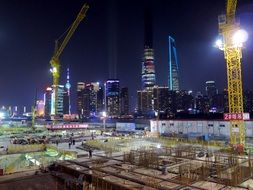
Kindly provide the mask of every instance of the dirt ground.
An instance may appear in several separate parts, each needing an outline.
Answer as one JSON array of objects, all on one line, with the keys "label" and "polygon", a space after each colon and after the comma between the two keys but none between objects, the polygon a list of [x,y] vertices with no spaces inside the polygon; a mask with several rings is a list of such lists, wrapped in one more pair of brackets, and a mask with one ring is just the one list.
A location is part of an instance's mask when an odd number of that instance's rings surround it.
[{"label": "dirt ground", "polygon": [[24,178],[20,178],[3,181],[0,184],[0,189],[3,190],[59,190],[64,189],[64,185],[63,187],[62,183],[57,182],[57,180],[49,174],[47,175],[38,175],[28,176]]}]

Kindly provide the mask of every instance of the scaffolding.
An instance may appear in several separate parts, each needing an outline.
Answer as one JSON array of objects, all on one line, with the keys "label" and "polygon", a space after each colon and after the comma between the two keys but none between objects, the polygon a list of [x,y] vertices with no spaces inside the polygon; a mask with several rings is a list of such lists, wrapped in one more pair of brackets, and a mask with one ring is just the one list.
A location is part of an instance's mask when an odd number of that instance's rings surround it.
[{"label": "scaffolding", "polygon": [[[121,190],[136,189],[146,189],[150,190],[157,189],[165,190],[174,189],[183,189],[187,188],[194,189],[218,189],[236,187],[240,189],[245,189],[242,187],[237,187],[241,184],[252,177],[252,172],[251,168],[253,160],[250,156],[243,156],[235,154],[230,154],[225,152],[210,150],[204,147],[198,146],[180,145],[175,147],[167,147],[144,149],[131,150],[130,152],[120,153],[112,153],[109,157],[105,154],[101,155],[95,155],[90,159],[86,159],[71,161],[65,161],[62,163],[58,163],[58,168],[61,168],[61,172],[65,172],[72,176],[74,172],[76,178],[83,176],[82,181],[82,188],[86,190],[102,190],[117,189]],[[71,167],[75,172],[69,170]],[[78,171],[74,168],[78,166]]]}]

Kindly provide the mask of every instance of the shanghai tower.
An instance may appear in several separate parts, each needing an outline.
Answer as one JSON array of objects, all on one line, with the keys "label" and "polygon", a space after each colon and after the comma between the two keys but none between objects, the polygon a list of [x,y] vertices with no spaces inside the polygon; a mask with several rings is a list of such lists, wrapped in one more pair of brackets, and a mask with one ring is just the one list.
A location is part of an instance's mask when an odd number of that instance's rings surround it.
[{"label": "shanghai tower", "polygon": [[153,35],[152,20],[152,16],[151,12],[150,3],[148,3],[148,4],[144,11],[144,53],[142,65],[142,88],[148,90],[152,89],[154,86],[156,82],[154,60],[153,40]]}]

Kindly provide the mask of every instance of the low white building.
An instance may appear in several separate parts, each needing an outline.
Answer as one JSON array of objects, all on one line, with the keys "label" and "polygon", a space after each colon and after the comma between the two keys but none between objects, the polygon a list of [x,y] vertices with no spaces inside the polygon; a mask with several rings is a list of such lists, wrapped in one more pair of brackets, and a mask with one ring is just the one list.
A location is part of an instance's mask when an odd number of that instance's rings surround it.
[{"label": "low white building", "polygon": [[[224,136],[229,137],[230,133],[229,121],[219,120],[150,120],[150,126],[151,132],[157,132],[157,131],[161,134],[168,134],[172,133],[179,134],[188,134],[205,135],[207,134],[217,136]],[[246,137],[253,137],[253,120],[247,120],[249,121],[245,121]]]}]

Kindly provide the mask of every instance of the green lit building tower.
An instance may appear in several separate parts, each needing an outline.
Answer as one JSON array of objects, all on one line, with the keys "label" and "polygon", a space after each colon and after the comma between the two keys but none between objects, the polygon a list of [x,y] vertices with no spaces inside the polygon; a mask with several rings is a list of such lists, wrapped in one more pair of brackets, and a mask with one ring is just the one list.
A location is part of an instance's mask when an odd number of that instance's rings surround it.
[{"label": "green lit building tower", "polygon": [[177,53],[176,49],[175,40],[170,36],[168,37],[169,49],[169,53],[168,51],[169,59],[169,65],[168,80],[168,84],[169,90],[178,91],[180,89],[179,86],[179,69],[178,64]]},{"label": "green lit building tower", "polygon": [[[62,118],[63,116],[63,105],[64,89],[64,85],[58,85],[56,86],[52,85],[52,89],[51,106],[51,116],[54,116],[54,118],[59,118],[57,117]],[[57,90],[57,102],[54,101],[56,100],[52,97],[55,97],[55,90],[56,92],[55,88],[59,88]],[[55,105],[56,103],[56,106]],[[55,109],[56,108],[56,111]]]},{"label": "green lit building tower", "polygon": [[[45,118],[49,119],[52,117],[59,119],[63,117],[63,108],[64,90],[64,86],[62,85],[58,85],[56,86],[52,85],[52,87],[48,87],[45,92],[44,96],[45,108]],[[57,102],[53,101],[56,99],[52,98],[56,96],[54,94],[55,92],[55,88],[58,88],[57,93]],[[55,106],[56,108],[58,110],[55,110]],[[56,103],[56,107],[55,105]]]}]

